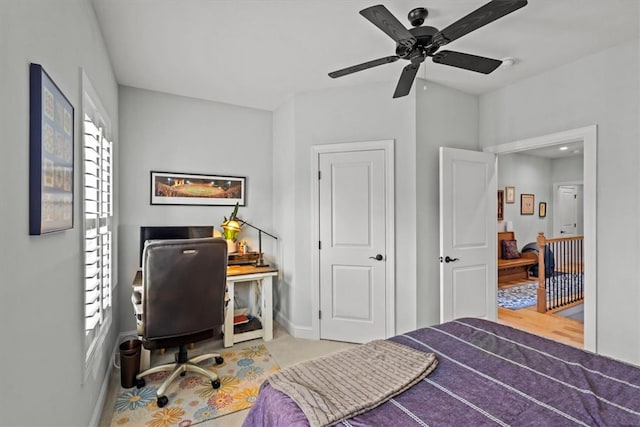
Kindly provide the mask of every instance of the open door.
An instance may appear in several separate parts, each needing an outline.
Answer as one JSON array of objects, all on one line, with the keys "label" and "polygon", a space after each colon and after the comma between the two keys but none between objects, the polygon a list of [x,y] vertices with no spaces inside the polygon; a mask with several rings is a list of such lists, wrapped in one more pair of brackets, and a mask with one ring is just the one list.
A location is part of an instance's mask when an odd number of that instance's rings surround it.
[{"label": "open door", "polygon": [[441,323],[462,317],[478,317],[493,320],[497,319],[496,289],[497,255],[496,243],[497,239],[497,206],[496,157],[493,153],[480,152],[440,147],[440,303]]}]

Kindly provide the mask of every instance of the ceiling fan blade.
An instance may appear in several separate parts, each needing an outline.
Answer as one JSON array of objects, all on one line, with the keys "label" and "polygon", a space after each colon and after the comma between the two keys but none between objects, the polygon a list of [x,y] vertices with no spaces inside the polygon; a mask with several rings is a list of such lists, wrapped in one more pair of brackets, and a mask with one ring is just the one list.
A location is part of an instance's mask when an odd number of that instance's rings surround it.
[{"label": "ceiling fan blade", "polygon": [[383,31],[399,44],[409,48],[413,47],[417,40],[413,36],[384,5],[375,5],[360,11],[360,14]]},{"label": "ceiling fan blade", "polygon": [[435,34],[432,43],[438,46],[442,46],[465,35],[514,11],[527,5],[527,0],[493,0]]},{"label": "ceiling fan blade", "polygon": [[488,74],[492,72],[502,64],[502,61],[490,58],[452,51],[445,50],[443,51],[438,51],[433,57],[433,62],[451,66],[481,73]]},{"label": "ceiling fan blade", "polygon": [[393,98],[396,98],[405,96],[409,93],[411,89],[417,73],[421,64],[419,63],[412,63],[404,67],[394,93]]},{"label": "ceiling fan blade", "polygon": [[399,57],[394,55],[370,61],[349,67],[329,73],[328,75],[333,78],[341,77],[352,73],[360,71],[377,66],[398,61]]}]

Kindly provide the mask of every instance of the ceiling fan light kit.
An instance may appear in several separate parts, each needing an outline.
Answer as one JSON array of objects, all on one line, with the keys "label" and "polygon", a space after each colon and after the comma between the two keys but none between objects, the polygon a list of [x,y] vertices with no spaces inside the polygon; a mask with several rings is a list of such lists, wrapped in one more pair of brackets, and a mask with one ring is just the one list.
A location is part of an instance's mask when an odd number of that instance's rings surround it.
[{"label": "ceiling fan light kit", "polygon": [[[408,29],[383,5],[377,5],[361,10],[360,14],[393,39],[396,43],[395,55],[380,58],[329,73],[329,77],[336,78],[402,59],[410,62],[403,69],[392,98],[406,96],[410,91],[420,66],[427,57],[432,57],[432,62],[486,74],[492,73],[504,61],[450,50],[438,50],[443,46],[473,31],[523,7],[527,4],[527,0],[493,0],[484,5],[440,31],[434,27],[422,25],[428,16],[428,10],[423,7],[412,9],[408,14],[408,20],[414,28]],[[515,61],[511,58],[505,58],[512,66]]]}]

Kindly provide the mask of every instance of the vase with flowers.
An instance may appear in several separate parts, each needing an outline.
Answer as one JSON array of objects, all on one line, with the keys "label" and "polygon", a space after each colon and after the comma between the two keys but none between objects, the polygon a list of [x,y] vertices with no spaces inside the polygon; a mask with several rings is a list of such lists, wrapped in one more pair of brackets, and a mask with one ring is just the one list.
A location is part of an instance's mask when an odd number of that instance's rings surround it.
[{"label": "vase with flowers", "polygon": [[231,253],[236,252],[236,243],[237,237],[242,228],[240,222],[237,217],[237,213],[239,208],[239,203],[236,203],[235,207],[232,213],[228,219],[224,216],[224,221],[221,225],[223,232],[223,236],[227,242],[228,248],[228,252]]}]

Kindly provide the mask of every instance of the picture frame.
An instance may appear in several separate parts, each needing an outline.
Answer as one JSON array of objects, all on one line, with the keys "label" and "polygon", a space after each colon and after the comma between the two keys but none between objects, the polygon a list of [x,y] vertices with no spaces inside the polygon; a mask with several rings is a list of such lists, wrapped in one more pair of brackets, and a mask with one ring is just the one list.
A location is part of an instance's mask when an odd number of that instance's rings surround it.
[{"label": "picture frame", "polygon": [[504,217],[504,202],[503,204],[504,196],[504,191],[502,190],[497,190],[497,220],[499,221],[503,221]]},{"label": "picture frame", "polygon": [[246,205],[246,177],[219,175],[150,171],[150,205],[189,205],[212,206],[234,206],[238,203],[240,207]]},{"label": "picture frame", "polygon": [[535,196],[532,194],[521,194],[521,204],[520,211],[521,215],[533,215],[534,213]]},{"label": "picture frame", "polygon": [[73,228],[74,220],[74,107],[40,64],[30,63],[30,80],[29,173],[29,235],[36,235],[65,230]]},{"label": "picture frame", "polygon": [[542,218],[546,217],[546,202],[540,202],[539,205],[539,217]]},{"label": "picture frame", "polygon": [[515,187],[513,186],[506,186],[505,189],[505,203],[511,204],[515,203]]}]

